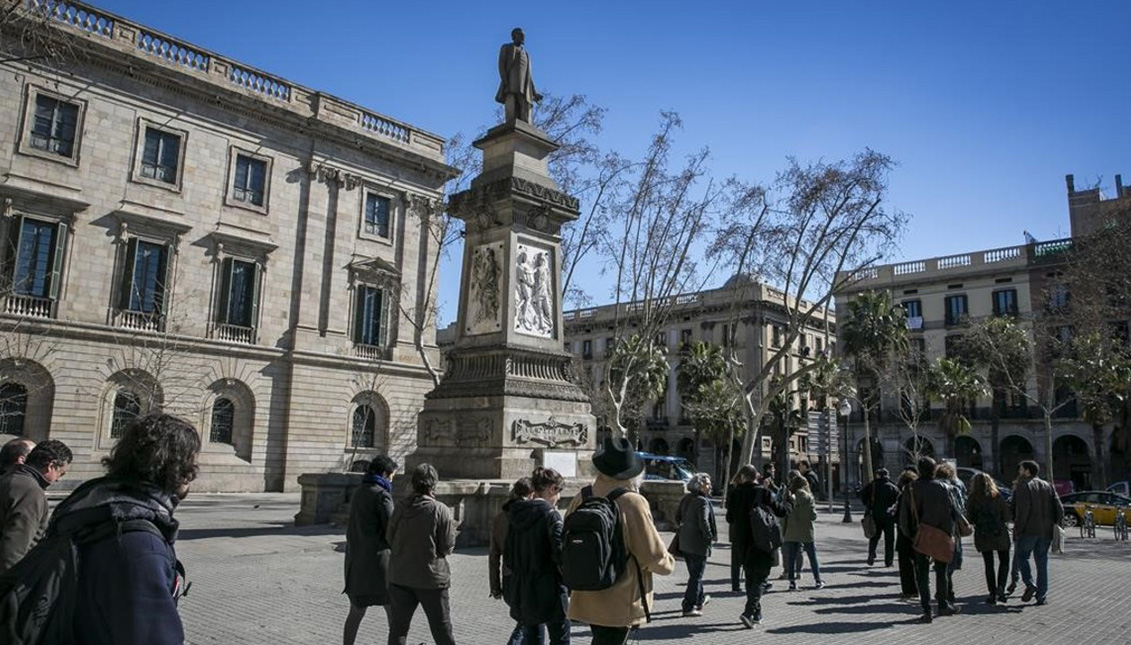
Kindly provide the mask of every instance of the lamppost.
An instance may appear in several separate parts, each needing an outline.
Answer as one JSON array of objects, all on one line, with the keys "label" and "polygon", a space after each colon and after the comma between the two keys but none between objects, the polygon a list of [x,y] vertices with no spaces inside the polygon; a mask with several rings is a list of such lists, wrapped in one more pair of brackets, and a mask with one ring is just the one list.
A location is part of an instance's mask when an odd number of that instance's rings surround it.
[{"label": "lamppost", "polygon": [[848,480],[848,463],[847,465],[849,443],[848,432],[848,418],[852,408],[850,403],[846,399],[842,399],[838,406],[838,412],[845,419],[840,433],[844,436],[844,451],[841,457],[840,464],[842,472],[844,484],[843,488],[844,496],[844,512],[843,523],[851,523],[854,521],[851,514]]}]

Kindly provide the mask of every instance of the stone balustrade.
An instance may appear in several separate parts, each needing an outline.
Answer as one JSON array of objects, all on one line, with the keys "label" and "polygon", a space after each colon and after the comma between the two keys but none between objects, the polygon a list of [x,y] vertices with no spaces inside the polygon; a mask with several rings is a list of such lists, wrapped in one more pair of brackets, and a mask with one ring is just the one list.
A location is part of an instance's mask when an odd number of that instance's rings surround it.
[{"label": "stone balustrade", "polygon": [[916,280],[921,280],[925,274],[938,273],[960,274],[966,272],[982,270],[987,267],[1027,266],[1072,249],[1072,239],[1066,238],[1024,245],[1005,247],[941,257],[863,268],[853,273],[850,282],[853,288],[866,287],[871,283],[880,286],[901,280],[909,276]]},{"label": "stone balustrade", "polygon": [[160,65],[192,76],[202,81],[240,92],[276,107],[283,107],[304,118],[311,118],[350,130],[360,136],[409,148],[438,160],[443,161],[443,138],[337,98],[302,86],[153,30],[126,19],[74,0],[26,0],[26,9],[30,14],[46,19],[56,27],[99,42],[128,54],[142,56]]},{"label": "stone balustrade", "polygon": [[52,310],[52,301],[47,298],[42,298],[26,295],[10,294],[6,297],[4,310],[6,314],[14,316],[36,318],[50,318]]}]

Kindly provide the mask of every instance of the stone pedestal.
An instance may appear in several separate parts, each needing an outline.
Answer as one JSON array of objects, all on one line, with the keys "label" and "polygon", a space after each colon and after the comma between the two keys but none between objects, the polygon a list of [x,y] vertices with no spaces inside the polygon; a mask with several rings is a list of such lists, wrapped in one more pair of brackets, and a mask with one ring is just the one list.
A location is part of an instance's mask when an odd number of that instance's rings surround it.
[{"label": "stone pedestal", "polygon": [[418,450],[406,459],[406,471],[425,461],[434,465],[444,481],[468,479],[510,481],[530,473],[534,465],[552,466],[568,478],[589,475],[595,425],[587,395],[576,385],[571,370],[571,356],[563,347],[560,240],[561,225],[578,217],[578,201],[562,192],[548,173],[547,158],[558,146],[543,133],[524,121],[513,121],[494,128],[474,145],[483,151],[483,172],[473,180],[470,189],[451,197],[452,214],[466,223],[456,341],[447,355],[447,364],[441,384],[427,396],[418,420]]}]

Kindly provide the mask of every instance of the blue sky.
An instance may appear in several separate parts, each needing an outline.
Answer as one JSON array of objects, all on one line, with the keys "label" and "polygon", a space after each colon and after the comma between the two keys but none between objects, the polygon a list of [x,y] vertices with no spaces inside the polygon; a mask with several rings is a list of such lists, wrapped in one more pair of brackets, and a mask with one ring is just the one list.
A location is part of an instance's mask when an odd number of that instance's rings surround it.
[{"label": "blue sky", "polygon": [[[921,2],[865,0],[710,2],[456,2],[243,0],[175,2],[96,0],[98,6],[302,84],[327,91],[444,136],[475,131],[493,120],[497,51],[515,25],[524,27],[539,89],[559,94],[581,93],[608,110],[601,146],[631,154],[642,151],[663,109],[679,111],[686,125],[679,139],[689,150],[708,145],[716,174],[769,183],[789,155],[804,160],[841,159],[868,146],[891,156],[900,164],[891,178],[891,204],[914,216],[893,262],[1023,243],[1023,229],[1044,240],[1068,235],[1064,174],[1074,173],[1078,188],[1099,181],[1110,193],[1117,172],[1131,185],[1131,3],[1126,0],[1021,0]],[[441,282],[442,323],[454,318],[459,264],[448,262]],[[595,273],[586,281],[597,300],[606,292]]]}]

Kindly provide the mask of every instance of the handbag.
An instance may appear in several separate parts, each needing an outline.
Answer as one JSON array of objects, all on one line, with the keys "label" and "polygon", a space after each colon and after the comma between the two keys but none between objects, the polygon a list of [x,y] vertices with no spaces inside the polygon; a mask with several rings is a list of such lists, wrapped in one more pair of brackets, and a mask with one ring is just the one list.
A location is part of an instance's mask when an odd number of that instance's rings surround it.
[{"label": "handbag", "polygon": [[956,513],[956,519],[957,529],[960,536],[963,537],[968,537],[974,534],[974,528],[962,513]]},{"label": "handbag", "polygon": [[870,512],[865,511],[864,516],[861,521],[862,526],[865,537],[871,540],[877,533],[877,527],[874,519]]},{"label": "handbag", "polygon": [[916,533],[912,543],[913,549],[917,552],[940,562],[949,563],[953,560],[955,551],[954,537],[939,528],[919,522],[917,510],[917,505],[914,495],[913,489],[909,488],[911,495],[911,508],[917,527]]}]

